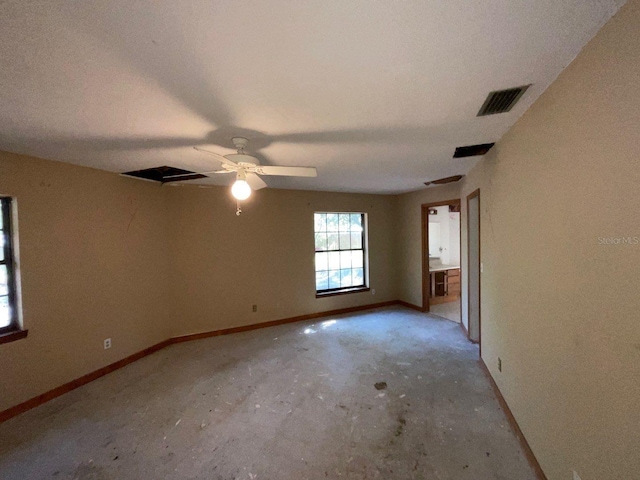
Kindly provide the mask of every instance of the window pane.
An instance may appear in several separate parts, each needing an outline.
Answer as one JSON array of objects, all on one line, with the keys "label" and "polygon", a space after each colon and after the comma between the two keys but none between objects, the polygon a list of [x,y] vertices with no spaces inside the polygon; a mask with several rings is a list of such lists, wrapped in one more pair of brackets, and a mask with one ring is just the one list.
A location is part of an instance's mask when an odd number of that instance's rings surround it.
[{"label": "window pane", "polygon": [[352,282],[351,269],[341,269],[340,271],[341,283],[341,287],[348,287],[352,286]]},{"label": "window pane", "polygon": [[364,272],[364,246],[363,233],[365,226],[363,214],[359,213],[324,212],[314,214],[315,263],[316,287],[317,291],[339,289],[365,285]]},{"label": "window pane", "polygon": [[324,271],[329,269],[328,266],[328,255],[325,251],[320,253],[316,253],[315,256],[315,270],[318,271]]},{"label": "window pane", "polygon": [[340,267],[340,252],[329,252],[328,255],[329,266],[329,270],[338,270]]},{"label": "window pane", "polygon": [[345,268],[351,268],[351,258],[352,252],[350,251],[343,251],[341,252],[340,253],[340,268],[344,269]]},{"label": "window pane", "polygon": [[351,248],[350,235],[349,233],[340,233],[339,237],[340,247],[341,250],[349,249]]},{"label": "window pane", "polygon": [[339,248],[339,237],[337,233],[331,233],[329,234],[328,235],[328,240],[327,249],[330,250],[338,250]]},{"label": "window pane", "polygon": [[3,261],[4,259],[4,251],[5,239],[5,235],[4,233],[0,233],[0,261]]},{"label": "window pane", "polygon": [[339,228],[340,232],[349,232],[350,228],[350,215],[345,213],[341,213],[340,215],[339,213]]},{"label": "window pane", "polygon": [[353,285],[360,286],[360,285],[364,285],[364,272],[362,268],[354,268],[353,271]]},{"label": "window pane", "polygon": [[315,250],[318,251],[322,251],[327,250],[327,244],[328,246],[327,238],[327,234],[325,233],[316,233],[315,236]]},{"label": "window pane", "polygon": [[11,319],[9,306],[8,297],[6,296],[0,296],[0,328],[6,327],[10,325],[11,321],[9,320]]},{"label": "window pane", "polygon": [[360,214],[351,214],[350,216],[351,230],[354,231],[361,231],[362,229],[362,215]]},{"label": "window pane", "polygon": [[7,265],[0,265],[0,295],[8,295],[9,292],[8,289]]},{"label": "window pane", "polygon": [[352,267],[355,268],[362,268],[363,266],[363,252],[364,251],[361,250],[357,251],[352,251],[351,260],[352,258]]},{"label": "window pane", "polygon": [[351,233],[351,248],[354,249],[361,249],[362,247],[362,234],[359,232],[355,233]]},{"label": "window pane", "polygon": [[325,213],[315,213],[314,216],[314,228],[315,232],[319,232],[326,231],[326,222],[327,214]]},{"label": "window pane", "polygon": [[321,272],[316,272],[316,290],[325,290],[329,288],[329,274],[326,270]]},{"label": "window pane", "polygon": [[331,270],[333,271],[329,271],[329,288],[338,288],[341,286],[340,281],[340,270]]},{"label": "window pane", "polygon": [[329,231],[336,232],[338,231],[339,223],[339,215],[336,213],[328,213],[327,216],[327,230]]}]

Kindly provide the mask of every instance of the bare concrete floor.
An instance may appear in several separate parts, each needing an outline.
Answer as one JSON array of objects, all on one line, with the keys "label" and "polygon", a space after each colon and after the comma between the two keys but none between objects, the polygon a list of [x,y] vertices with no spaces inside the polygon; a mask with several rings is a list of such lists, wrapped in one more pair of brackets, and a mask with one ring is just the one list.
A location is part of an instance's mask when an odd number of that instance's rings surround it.
[{"label": "bare concrete floor", "polygon": [[391,308],[289,325],[174,345],[0,425],[0,476],[3,480],[68,479],[225,479],[413,479],[526,480],[535,478],[477,361],[478,349],[466,340],[457,324],[402,308]]},{"label": "bare concrete floor", "polygon": [[436,315],[455,322],[460,323],[461,319],[460,310],[460,304],[461,300],[459,298],[453,302],[441,303],[443,304],[430,305],[429,309],[431,314]]}]

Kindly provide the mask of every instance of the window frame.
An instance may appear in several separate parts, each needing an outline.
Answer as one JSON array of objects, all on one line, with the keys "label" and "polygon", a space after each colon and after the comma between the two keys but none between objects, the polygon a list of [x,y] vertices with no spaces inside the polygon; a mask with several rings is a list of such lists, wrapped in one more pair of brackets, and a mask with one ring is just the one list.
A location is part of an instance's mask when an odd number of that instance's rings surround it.
[{"label": "window frame", "polygon": [[[353,293],[370,291],[368,273],[368,221],[366,212],[342,211],[316,211],[313,218],[314,222],[313,230],[314,240],[314,281],[316,298]],[[318,290],[316,280],[316,276],[318,272],[315,261],[315,254],[321,252],[329,253],[332,252],[341,252],[344,251],[362,251],[363,259],[362,269],[363,271],[363,281],[362,285],[348,286],[343,286]],[[361,235],[361,248],[357,249],[350,249],[316,250],[315,239],[316,234],[315,223],[315,214],[347,214],[351,215],[355,214],[360,215],[362,228]]]},{"label": "window frame", "polygon": [[15,267],[13,228],[13,214],[12,216],[13,200],[11,197],[0,197],[0,210],[3,218],[2,227],[0,234],[4,236],[4,258],[0,261],[0,265],[6,265],[7,271],[8,298],[11,315],[9,325],[4,327],[0,327],[0,336],[11,334],[21,331],[18,312],[16,272]]}]

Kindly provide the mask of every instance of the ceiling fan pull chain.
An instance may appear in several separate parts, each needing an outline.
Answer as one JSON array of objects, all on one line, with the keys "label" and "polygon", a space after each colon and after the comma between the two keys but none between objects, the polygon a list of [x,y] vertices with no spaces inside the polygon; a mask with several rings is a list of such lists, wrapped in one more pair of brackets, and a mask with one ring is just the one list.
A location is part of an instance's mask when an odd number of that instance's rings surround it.
[{"label": "ceiling fan pull chain", "polygon": [[236,215],[239,216],[242,212],[240,205],[240,203],[241,202],[237,201],[237,206]]}]

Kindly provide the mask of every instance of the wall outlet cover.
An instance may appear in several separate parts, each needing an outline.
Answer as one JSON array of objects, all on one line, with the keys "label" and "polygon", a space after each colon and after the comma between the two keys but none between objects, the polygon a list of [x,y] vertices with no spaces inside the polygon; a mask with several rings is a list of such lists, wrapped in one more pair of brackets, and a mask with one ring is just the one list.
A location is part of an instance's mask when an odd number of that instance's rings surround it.
[{"label": "wall outlet cover", "polygon": [[106,340],[105,338],[103,345],[104,345],[104,349],[108,349],[111,348],[111,344],[112,344],[111,338],[107,338]]}]

